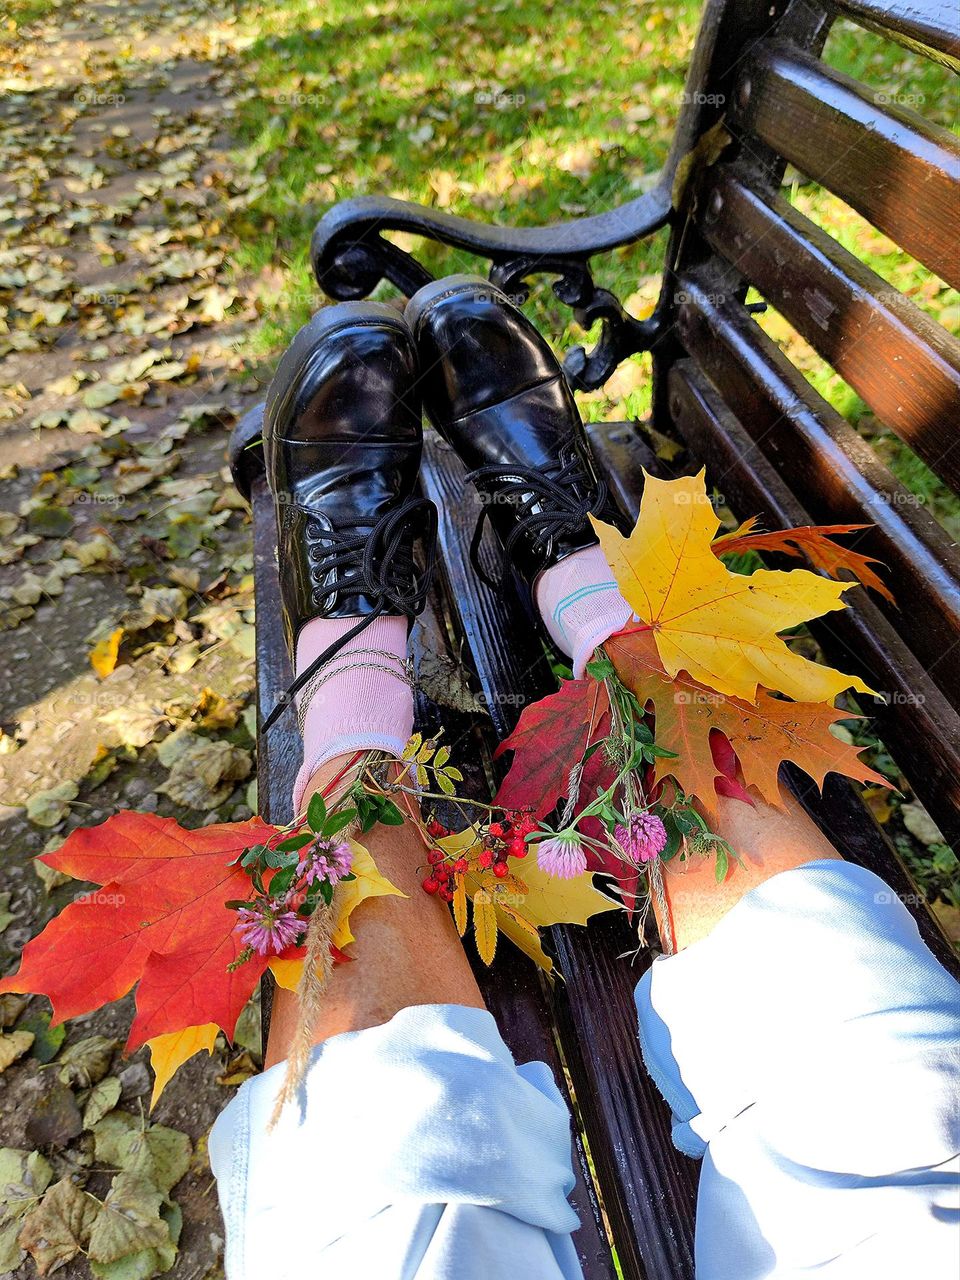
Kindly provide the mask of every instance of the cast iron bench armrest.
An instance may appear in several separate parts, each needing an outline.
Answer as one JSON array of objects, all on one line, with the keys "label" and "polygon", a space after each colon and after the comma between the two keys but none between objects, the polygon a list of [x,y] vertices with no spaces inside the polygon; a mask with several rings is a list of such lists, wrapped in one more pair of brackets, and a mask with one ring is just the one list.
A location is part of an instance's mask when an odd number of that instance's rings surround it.
[{"label": "cast iron bench armrest", "polygon": [[510,228],[481,223],[388,197],[360,197],[337,204],[319,220],[312,237],[311,258],[318,283],[327,295],[341,301],[366,297],[386,278],[408,297],[434,278],[414,257],[383,238],[386,231],[403,231],[474,253],[491,261],[490,279],[519,302],[527,298],[526,278],[535,273],[558,275],[552,286],[557,297],[573,309],[580,326],[589,330],[597,320],[603,321],[602,337],[589,354],[581,346],[568,353],[564,369],[573,387],[587,391],[599,387],[627,355],[648,349],[658,333],[659,317],[637,320],[628,315],[612,293],[595,285],[588,266],[590,256],[644,239],[667,224],[671,213],[670,167],[666,167],[652,190],[623,206],[596,215],[542,227]]}]

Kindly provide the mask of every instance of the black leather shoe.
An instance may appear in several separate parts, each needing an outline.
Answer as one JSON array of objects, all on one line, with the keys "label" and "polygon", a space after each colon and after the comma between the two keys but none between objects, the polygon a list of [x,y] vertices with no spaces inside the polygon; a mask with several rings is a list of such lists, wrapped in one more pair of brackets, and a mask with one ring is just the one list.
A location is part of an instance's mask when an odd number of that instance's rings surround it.
[{"label": "black leather shoe", "polygon": [[[346,303],[322,309],[296,336],[283,358],[268,392],[263,427],[266,474],[276,505],[280,586],[284,626],[291,654],[302,625],[315,618],[358,617],[358,623],[301,675],[267,719],[267,728],[293,696],[344,644],[382,614],[416,616],[425,603],[435,548],[436,510],[432,503],[414,496],[422,450],[422,426],[416,351],[404,318],[391,308],[374,303]],[[414,540],[422,537],[428,566],[420,572],[414,558]]]},{"label": "black leather shoe", "polygon": [[[425,285],[409,301],[405,313],[416,341],[422,372],[420,384],[429,418],[469,469],[484,506],[471,546],[471,557],[480,576],[491,586],[500,586],[510,561],[531,584],[539,572],[598,540],[587,518],[591,512],[610,522],[621,523],[604,484],[597,476],[576,403],[555,357],[537,330],[500,290],[479,276],[457,275]],[[499,577],[492,579],[479,562],[479,548],[486,518],[499,537],[504,552]]]}]

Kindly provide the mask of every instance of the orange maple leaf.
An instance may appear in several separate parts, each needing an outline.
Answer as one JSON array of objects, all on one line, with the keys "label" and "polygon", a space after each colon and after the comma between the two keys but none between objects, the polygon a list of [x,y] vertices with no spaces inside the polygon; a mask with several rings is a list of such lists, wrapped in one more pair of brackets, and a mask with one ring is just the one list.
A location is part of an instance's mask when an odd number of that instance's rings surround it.
[{"label": "orange maple leaf", "polygon": [[872,527],[865,524],[843,524],[819,526],[804,526],[783,530],[756,532],[757,517],[750,517],[738,529],[714,539],[710,546],[717,556],[742,553],[750,550],[776,552],[797,558],[805,557],[816,567],[837,580],[841,568],[850,571],[864,586],[872,588],[894,604],[894,596],[870,566],[882,563],[874,557],[866,556],[834,541],[834,535],[851,533]]},{"label": "orange maple leaf", "polygon": [[759,689],[756,704],[724,695],[695,682],[684,670],[671,678],[664,670],[651,633],[633,631],[609,638],[604,647],[622,682],[635,694],[642,708],[652,704],[656,718],[656,744],[676,754],[676,758],[658,757],[656,765],[656,781],[671,775],[686,794],[695,796],[713,817],[717,811],[716,779],[724,776],[718,768],[710,746],[711,733],[724,734],[738,758],[746,787],[755,786],[767,803],[783,806],[778,780],[779,765],[788,759],[800,767],[821,787],[827,772],[836,772],[860,781],[889,786],[887,780],[859,760],[858,747],[841,741],[830,732],[830,725],[855,717],[822,703],[791,702]]}]

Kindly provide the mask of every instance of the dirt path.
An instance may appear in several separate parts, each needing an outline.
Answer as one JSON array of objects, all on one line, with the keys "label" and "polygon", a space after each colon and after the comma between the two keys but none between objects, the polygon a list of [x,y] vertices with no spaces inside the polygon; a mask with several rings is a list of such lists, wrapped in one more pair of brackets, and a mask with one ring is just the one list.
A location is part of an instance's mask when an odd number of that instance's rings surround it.
[{"label": "dirt path", "polygon": [[[236,340],[256,319],[232,284],[229,219],[256,194],[256,177],[237,168],[228,154],[230,106],[241,87],[236,21],[229,6],[166,0],[162,3],[60,5],[22,30],[1,32],[0,101],[0,613],[0,794],[4,852],[0,872],[0,973],[14,969],[21,946],[78,890],[75,884],[42,883],[32,859],[77,826],[99,822],[121,807],[174,815],[187,826],[246,817],[252,805],[252,595],[249,523],[223,465],[228,429],[259,387],[242,376]],[[29,1050],[0,1074],[0,1147],[39,1153],[49,1171],[33,1185],[69,1177],[101,1198],[111,1185],[111,1154],[79,1114],[101,1075],[98,1097],[141,1121],[151,1086],[141,1053],[128,1060],[115,1050],[87,1074],[61,1069],[68,1046],[100,1036],[122,1045],[131,1013],[126,1003],[70,1024],[63,1045],[53,1045],[43,1027],[43,1002],[4,996],[0,1011],[7,1038],[26,1027],[37,1036]],[[249,1058],[230,1064],[226,1045],[189,1063],[165,1093],[151,1119],[190,1136],[189,1168],[162,1212],[171,1223],[182,1210],[182,1231],[171,1275],[193,1278],[218,1274],[222,1230],[205,1155],[205,1135],[233,1087],[253,1067]],[[0,1186],[0,1273],[37,1274],[17,1243],[27,1208],[4,1201]],[[134,1259],[122,1252],[110,1274],[129,1280],[168,1268],[173,1253],[155,1249]],[[76,1255],[58,1274],[90,1276],[90,1263]],[[255,1043],[255,1018],[245,1033]]]}]

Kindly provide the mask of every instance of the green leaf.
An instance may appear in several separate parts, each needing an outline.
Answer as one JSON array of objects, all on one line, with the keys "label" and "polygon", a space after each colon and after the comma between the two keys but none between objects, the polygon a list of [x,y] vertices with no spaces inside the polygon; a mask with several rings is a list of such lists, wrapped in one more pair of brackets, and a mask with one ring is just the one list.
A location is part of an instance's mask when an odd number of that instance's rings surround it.
[{"label": "green leaf", "polygon": [[319,792],[315,792],[309,803],[307,813],[307,822],[312,831],[318,834],[322,831],[322,827],[327,815],[326,803]]},{"label": "green leaf", "polygon": [[729,866],[729,859],[726,849],[721,848],[717,850],[715,872],[717,884],[722,883],[726,877]]},{"label": "green leaf", "polygon": [[164,1198],[163,1193],[142,1176],[121,1171],[114,1179],[109,1193],[94,1223],[90,1234],[89,1255],[94,1262],[114,1263],[129,1254],[148,1248],[155,1248],[171,1243],[167,1224],[160,1215],[160,1207]]},{"label": "green leaf", "polygon": [[62,1023],[55,1027],[50,1027],[50,1015],[42,1011],[28,1015],[19,1022],[17,1029],[34,1033],[34,1041],[29,1051],[32,1058],[44,1064],[52,1062],[62,1046],[66,1033],[66,1026]]},{"label": "green leaf", "polygon": [[322,833],[325,838],[332,836],[350,825],[357,817],[357,809],[340,810],[330,815],[323,824]]},{"label": "green leaf", "polygon": [[602,681],[614,675],[616,671],[613,664],[607,657],[604,657],[593,660],[587,664],[585,670],[587,674],[598,681]]},{"label": "green leaf", "polygon": [[120,1080],[114,1076],[107,1076],[92,1089],[84,1107],[83,1116],[83,1125],[85,1130],[91,1130],[110,1112],[115,1108],[120,1098],[122,1088]]},{"label": "green leaf", "polygon": [[401,810],[390,800],[385,798],[381,798],[381,803],[379,807],[378,818],[379,822],[385,825],[395,826],[399,826],[403,825],[405,818]]},{"label": "green leaf", "polygon": [[372,798],[366,795],[358,797],[357,808],[361,833],[365,834],[376,824],[379,810],[377,805],[373,802]]},{"label": "green leaf", "polygon": [[97,1083],[107,1074],[118,1041],[97,1035],[84,1039],[68,1047],[63,1053],[59,1061],[60,1066],[59,1079],[66,1085],[88,1088]]},{"label": "green leaf", "polygon": [[86,1250],[93,1225],[101,1210],[100,1200],[77,1187],[68,1176],[49,1189],[39,1206],[26,1216],[20,1238],[21,1244],[33,1257],[41,1274],[45,1275],[61,1267]]},{"label": "green leaf", "polygon": [[314,838],[314,833],[304,833],[289,837],[275,846],[275,849],[280,852],[284,852],[298,851],[310,843]]},{"label": "green leaf", "polygon": [[296,875],[296,866],[289,866],[277,872],[270,883],[269,890],[271,897],[281,897],[291,886]]},{"label": "green leaf", "polygon": [[661,862],[670,860],[676,855],[680,847],[682,836],[671,812],[667,811],[660,814],[667,832],[667,841],[659,856]]}]

